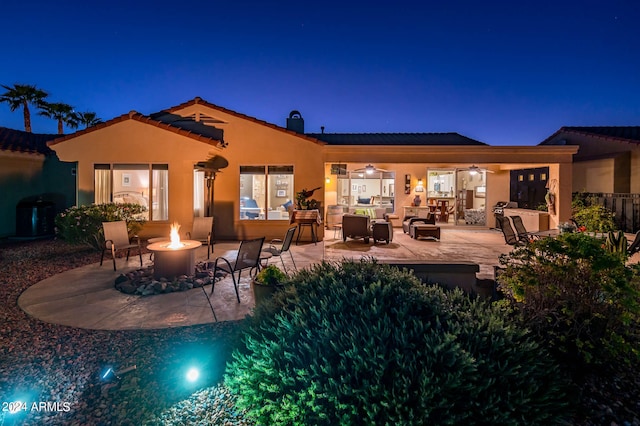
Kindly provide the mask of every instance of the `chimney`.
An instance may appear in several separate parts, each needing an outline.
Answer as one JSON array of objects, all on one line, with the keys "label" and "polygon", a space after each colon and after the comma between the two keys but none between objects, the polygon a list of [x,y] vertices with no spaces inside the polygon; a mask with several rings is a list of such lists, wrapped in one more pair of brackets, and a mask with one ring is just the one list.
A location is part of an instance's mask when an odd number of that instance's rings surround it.
[{"label": "chimney", "polygon": [[304,120],[301,115],[299,111],[293,109],[287,119],[286,129],[302,134],[304,134]]}]

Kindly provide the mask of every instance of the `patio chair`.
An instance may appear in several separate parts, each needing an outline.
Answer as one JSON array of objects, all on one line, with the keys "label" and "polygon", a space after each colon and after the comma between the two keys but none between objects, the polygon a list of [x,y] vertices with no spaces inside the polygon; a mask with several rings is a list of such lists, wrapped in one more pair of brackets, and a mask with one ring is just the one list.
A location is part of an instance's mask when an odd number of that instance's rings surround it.
[{"label": "patio chair", "polygon": [[510,216],[512,222],[514,227],[517,234],[518,239],[524,242],[527,242],[533,239],[537,239],[535,233],[528,232],[525,227],[521,217],[516,215],[517,216]]},{"label": "patio chair", "polygon": [[518,237],[512,227],[508,218],[503,216],[496,216],[496,219],[502,232],[505,239],[506,244],[514,246],[518,245],[522,245],[523,243]]},{"label": "patio chair", "polygon": [[403,219],[402,228],[403,226],[403,232],[406,234],[410,233],[411,226],[417,222],[421,222],[425,224],[432,225],[436,225],[436,214],[428,213],[427,217],[423,218],[415,216],[408,216]]},{"label": "patio chair", "polygon": [[[272,239],[269,247],[262,251],[268,252],[275,256],[279,257],[282,263],[285,273],[288,273],[282,255],[288,251],[294,267],[297,272],[297,267],[291,252],[290,247],[297,227],[293,226],[288,229],[285,235],[284,239]],[[280,243],[280,248],[278,248],[273,244]]]},{"label": "patio chair", "polygon": [[213,217],[195,217],[193,225],[191,232],[187,232],[187,239],[198,241],[207,244],[207,259],[211,258],[210,257],[210,253],[213,252],[213,242],[212,238],[213,232]]},{"label": "patio chair", "polygon": [[346,242],[347,238],[363,238],[365,243],[368,245],[371,235],[370,217],[366,215],[350,214],[344,214],[342,218],[342,223],[343,241]]},{"label": "patio chair", "polygon": [[628,247],[628,256],[631,256],[637,252],[640,252],[640,231],[638,231],[635,235],[635,237],[633,241]]},{"label": "patio chair", "polygon": [[[235,260],[230,261],[223,257],[216,258],[214,262],[213,273],[215,278],[218,271],[226,272],[231,275],[233,282],[238,302],[240,303],[238,288],[242,271],[249,269],[250,276],[254,270],[256,271],[260,269],[260,256],[265,237],[261,238],[241,241],[241,243]],[[215,279],[212,285],[211,294],[212,296],[215,288]],[[209,296],[207,298],[210,304]],[[237,280],[236,278],[237,271]]]},{"label": "patio chair", "polygon": [[109,249],[112,255],[114,272],[116,269],[116,252],[125,250],[127,251],[126,260],[129,261],[130,250],[137,247],[140,260],[140,267],[142,267],[142,257],[140,241],[139,237],[135,236],[135,243],[131,242],[128,235],[127,225],[126,221],[117,221],[113,222],[103,222],[102,224],[105,240],[105,245],[102,251],[100,263],[102,267],[105,250]]}]

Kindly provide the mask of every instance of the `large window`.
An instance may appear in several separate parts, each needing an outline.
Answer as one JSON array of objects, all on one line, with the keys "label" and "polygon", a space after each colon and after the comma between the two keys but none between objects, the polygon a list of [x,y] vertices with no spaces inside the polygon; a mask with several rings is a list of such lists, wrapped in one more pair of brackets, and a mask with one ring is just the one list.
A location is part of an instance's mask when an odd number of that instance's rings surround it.
[{"label": "large window", "polygon": [[272,166],[240,166],[240,219],[247,220],[286,220],[290,217],[287,208],[293,201],[294,181],[293,166]]},{"label": "large window", "polygon": [[393,212],[395,208],[394,206],[395,194],[395,172],[379,171],[375,171],[368,173],[365,171],[353,171],[344,176],[339,176],[337,181],[338,201],[340,205],[347,206],[352,209],[360,207],[380,207],[385,208],[387,212]]},{"label": "large window", "polygon": [[168,220],[168,165],[164,164],[96,164],[94,168],[94,199],[96,204],[102,204],[111,202],[118,203],[130,203],[139,204],[147,207],[146,220],[163,221]]}]

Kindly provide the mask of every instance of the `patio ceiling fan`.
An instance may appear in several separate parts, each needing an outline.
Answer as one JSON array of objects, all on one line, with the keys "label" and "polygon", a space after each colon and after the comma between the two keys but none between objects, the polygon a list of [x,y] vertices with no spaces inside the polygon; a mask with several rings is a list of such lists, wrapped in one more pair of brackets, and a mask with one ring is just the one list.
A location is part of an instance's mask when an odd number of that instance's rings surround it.
[{"label": "patio ceiling fan", "polygon": [[474,175],[478,174],[482,172],[494,173],[494,171],[489,170],[485,168],[481,168],[475,165],[472,165],[467,169],[470,175]]},{"label": "patio ceiling fan", "polygon": [[353,172],[364,172],[369,175],[374,173],[375,172],[387,172],[387,170],[383,169],[377,168],[371,164],[369,164],[363,168],[361,168],[353,170]]}]

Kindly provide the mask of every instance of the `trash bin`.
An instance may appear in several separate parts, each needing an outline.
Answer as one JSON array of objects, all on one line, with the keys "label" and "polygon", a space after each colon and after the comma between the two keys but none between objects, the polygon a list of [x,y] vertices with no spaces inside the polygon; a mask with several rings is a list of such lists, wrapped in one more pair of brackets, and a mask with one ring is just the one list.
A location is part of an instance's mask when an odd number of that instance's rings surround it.
[{"label": "trash bin", "polygon": [[55,219],[55,203],[39,200],[37,201],[21,201],[16,208],[16,237],[38,237],[54,235]]}]

